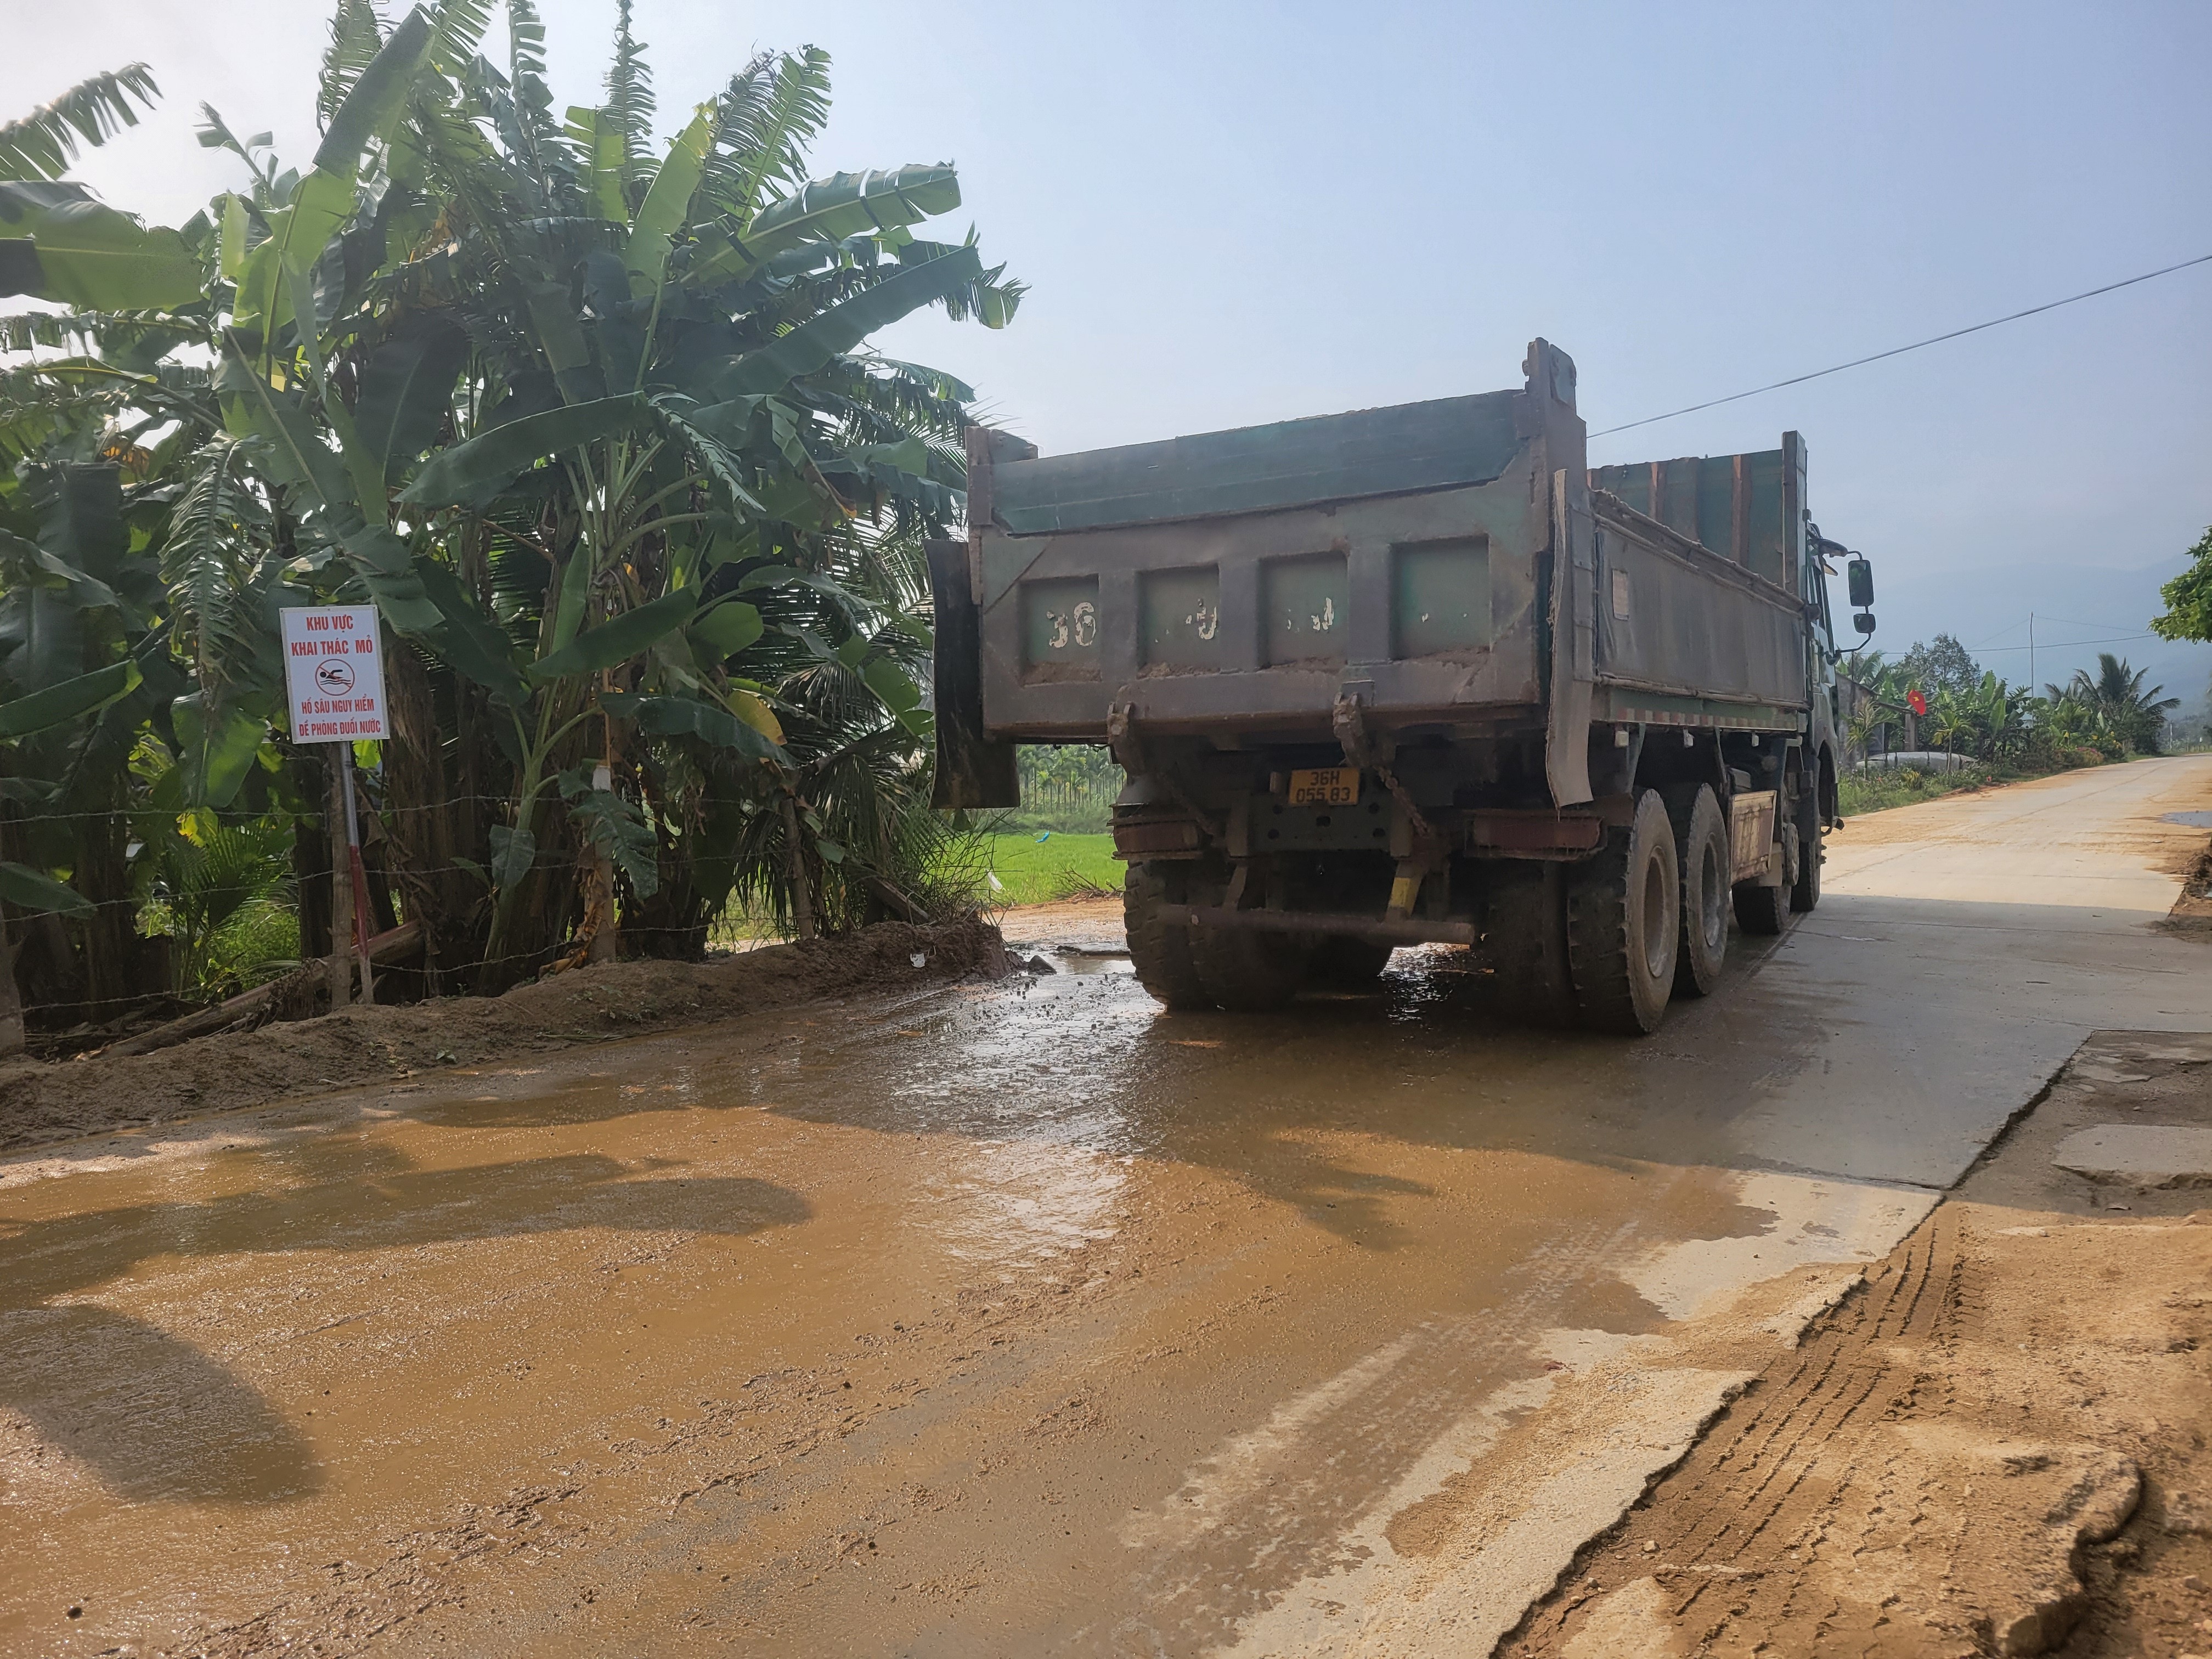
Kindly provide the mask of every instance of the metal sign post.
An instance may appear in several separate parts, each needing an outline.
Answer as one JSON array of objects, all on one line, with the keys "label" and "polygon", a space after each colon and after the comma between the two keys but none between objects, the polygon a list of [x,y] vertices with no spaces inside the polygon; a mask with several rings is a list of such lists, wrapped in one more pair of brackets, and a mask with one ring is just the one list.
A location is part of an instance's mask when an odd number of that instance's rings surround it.
[{"label": "metal sign post", "polygon": [[[365,876],[353,781],[353,743],[388,738],[379,617],[374,605],[284,608],[280,611],[292,733],[295,742],[327,742],[337,745],[332,786],[340,800],[333,803],[332,1000],[335,1007],[349,1000],[351,975],[342,965],[346,950],[338,942],[348,936],[358,962],[362,1000],[374,1000]],[[334,842],[340,812],[345,828],[343,854]]]}]

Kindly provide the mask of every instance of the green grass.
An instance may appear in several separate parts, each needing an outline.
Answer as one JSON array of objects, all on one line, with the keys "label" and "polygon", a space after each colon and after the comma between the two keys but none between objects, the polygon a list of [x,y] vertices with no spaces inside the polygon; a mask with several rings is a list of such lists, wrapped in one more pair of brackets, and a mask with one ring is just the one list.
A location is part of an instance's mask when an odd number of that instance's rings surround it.
[{"label": "green grass", "polygon": [[1844,776],[1838,781],[1839,805],[1845,818],[1931,799],[1963,790],[1981,787],[1993,781],[1990,769],[1978,766],[1965,771],[1932,775],[1905,769]]},{"label": "green grass", "polygon": [[989,896],[994,903],[1033,904],[1066,896],[1078,880],[1118,893],[1123,882],[1123,866],[1112,858],[1113,839],[1110,834],[1051,834],[1047,841],[1038,842],[1036,832],[1022,831],[999,834],[988,838],[988,866],[1003,886]]},{"label": "green grass", "polygon": [[1929,775],[1905,769],[1848,775],[1839,781],[1839,805],[1846,818],[1935,799],[1954,793],[2038,779],[2075,768],[2072,766],[2023,768],[1977,763],[1959,773]]}]

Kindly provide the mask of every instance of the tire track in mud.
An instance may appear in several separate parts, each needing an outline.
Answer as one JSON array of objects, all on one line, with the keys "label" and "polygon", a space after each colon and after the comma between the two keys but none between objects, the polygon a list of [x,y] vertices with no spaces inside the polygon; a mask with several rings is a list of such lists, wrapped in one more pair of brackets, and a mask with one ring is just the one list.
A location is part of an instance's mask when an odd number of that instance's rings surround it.
[{"label": "tire track in mud", "polygon": [[[1944,1206],[1868,1274],[1863,1290],[1820,1320],[1621,1523],[1583,1548],[1559,1589],[1531,1609],[1499,1649],[1518,1659],[1592,1659],[1619,1653],[1684,1656],[2103,1653],[2093,1621],[2068,1642],[2086,1609],[2112,1600],[2115,1573],[2148,1547],[2188,1554],[2173,1577],[2203,1555],[2197,1522],[2169,1516],[2107,1546],[2147,1497],[2142,1474],[2166,1460],[2179,1482],[2203,1436],[2185,1421],[2206,1389],[2191,1362],[2211,1297],[2167,1293],[2170,1284],[2201,1285],[2212,1257],[2212,1230],[2185,1226],[2131,1231],[2126,1224],[2006,1227],[2022,1212],[1954,1203]],[[2128,1407],[2154,1407],[2156,1423]]]},{"label": "tire track in mud", "polygon": [[[1638,1514],[1585,1547],[1555,1595],[1532,1609],[1503,1648],[1516,1656],[1579,1655],[1592,1650],[1572,1642],[1577,1614],[1596,1598],[1597,1574],[1608,1557],[1640,1563],[1646,1553],[1662,1557],[1674,1582],[1664,1585],[1663,1617],[1687,1644],[1652,1652],[1698,1651],[1750,1611],[1752,1588],[1771,1577],[1780,1596],[1755,1623],[1766,1651],[1813,1652],[1826,1614],[1799,1607],[1788,1569],[1806,1540],[1818,1537],[1849,1490],[1884,1473],[1863,1467],[1863,1449],[1845,1437],[1870,1406],[1885,1418],[1909,1409],[1924,1378],[1907,1345],[1939,1344],[1946,1336],[1963,1266],[1956,1222],[1941,1209],[1866,1274],[1864,1285],[1802,1335],[1794,1358],[1738,1401],[1680,1468],[1658,1484]],[[1696,1609],[1718,1590],[1730,1603],[1706,1616]],[[1664,1511],[1662,1526],[1641,1524]]]},{"label": "tire track in mud", "polygon": [[[1267,1609],[1291,1586],[1357,1564],[1368,1553],[1346,1535],[1446,1441],[1459,1438],[1462,1454],[1480,1443],[1481,1430],[1453,1435],[1500,1385],[1535,1382],[1563,1367],[1532,1349],[1528,1337],[1556,1328],[1559,1310],[1587,1304],[1642,1242],[1638,1223],[1588,1228],[1534,1255],[1518,1269],[1528,1280],[1515,1296],[1477,1316],[1417,1328],[1278,1411],[1267,1425],[1231,1442],[1196,1469],[1164,1507],[1125,1528],[1125,1540],[1155,1553],[1127,1588],[1126,1603],[1146,1611],[1115,1626],[1113,1650],[1200,1652],[1230,1643],[1243,1622]],[[1437,1461],[1437,1484],[1465,1465],[1448,1454]]]},{"label": "tire track in mud", "polygon": [[1682,1553],[1698,1565],[1729,1561],[1765,1533],[1822,1466],[1821,1447],[1832,1440],[1893,1376],[1890,1364],[1868,1357],[1877,1343],[1913,1332],[1932,1279],[1939,1248],[1933,1228],[1924,1241],[1917,1234],[1868,1275],[1866,1286],[1802,1341],[1797,1361],[1786,1376],[1760,1389],[1750,1409],[1730,1413],[1731,1436],[1712,1439],[1698,1457],[1709,1457],[1717,1474],[1764,1468],[1767,1471],[1747,1495],[1717,1481],[1710,1498],[1682,1528]]}]

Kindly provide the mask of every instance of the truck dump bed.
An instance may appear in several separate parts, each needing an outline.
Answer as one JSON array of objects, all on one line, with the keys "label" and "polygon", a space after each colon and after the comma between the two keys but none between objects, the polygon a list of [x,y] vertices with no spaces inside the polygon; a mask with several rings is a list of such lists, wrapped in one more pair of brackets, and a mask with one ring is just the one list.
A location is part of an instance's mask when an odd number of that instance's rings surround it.
[{"label": "truck dump bed", "polygon": [[[1531,344],[1523,387],[1054,458],[997,434],[972,434],[966,572],[945,547],[935,562],[940,631],[940,727],[955,750],[965,720],[976,743],[1103,741],[1113,714],[1142,731],[1272,740],[1327,739],[1339,699],[1354,699],[1372,729],[1460,737],[1530,725],[1547,730],[1553,793],[1560,805],[1589,799],[1582,759],[1590,722],[1608,720],[1781,730],[1807,702],[1802,600],[1802,450],[1587,472],[1571,360],[1542,340]],[[993,804],[955,783],[946,804]]]}]

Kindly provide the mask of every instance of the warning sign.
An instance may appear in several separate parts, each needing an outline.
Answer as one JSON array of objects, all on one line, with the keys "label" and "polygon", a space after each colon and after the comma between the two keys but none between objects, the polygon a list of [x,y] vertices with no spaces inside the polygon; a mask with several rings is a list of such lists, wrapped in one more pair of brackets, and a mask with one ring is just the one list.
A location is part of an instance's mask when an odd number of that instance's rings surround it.
[{"label": "warning sign", "polygon": [[386,738],[387,733],[378,612],[374,605],[283,609],[280,612],[292,734],[295,742],[346,741]]}]

